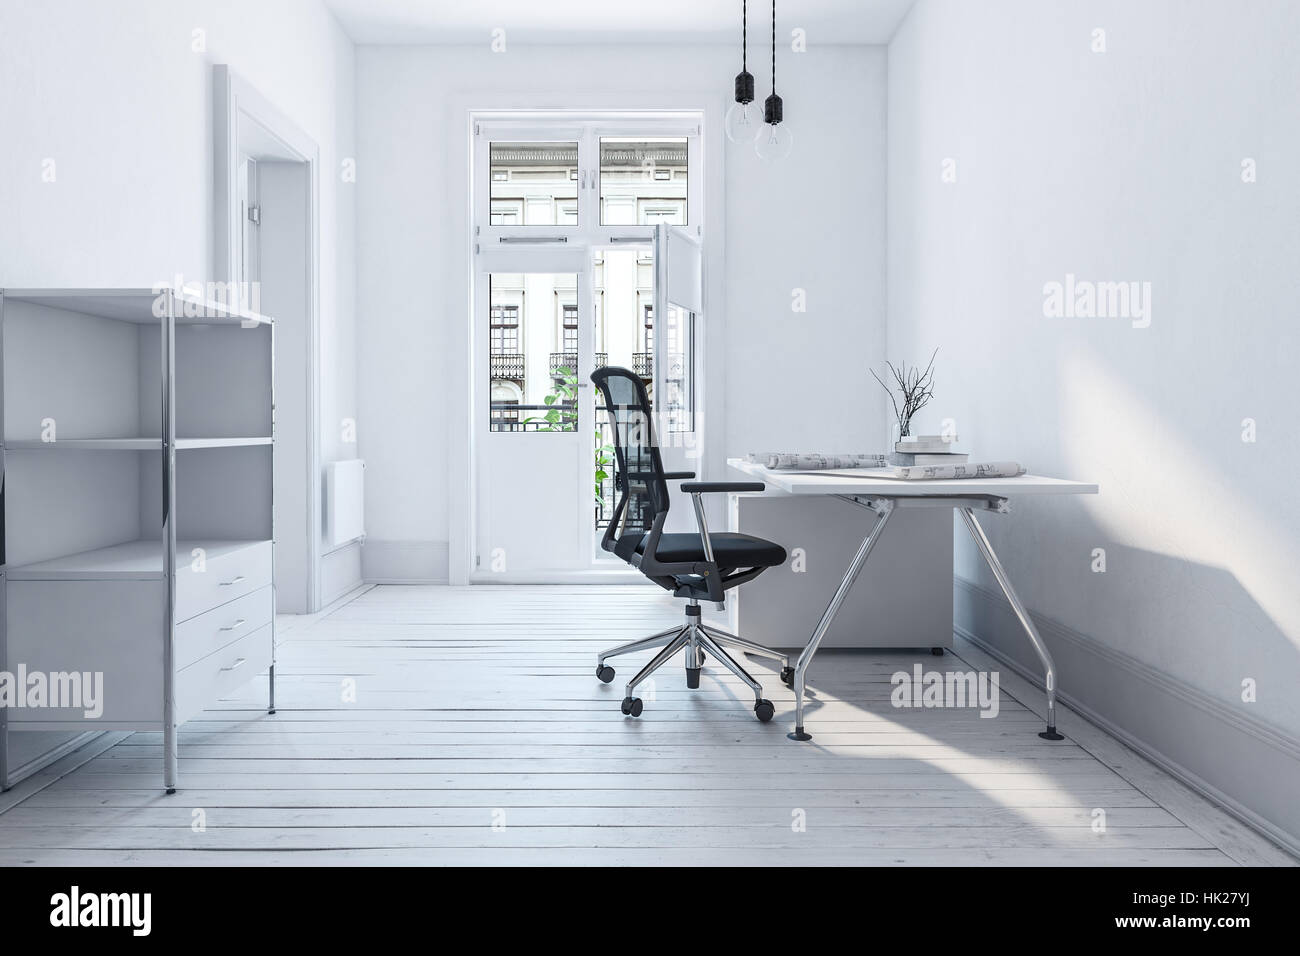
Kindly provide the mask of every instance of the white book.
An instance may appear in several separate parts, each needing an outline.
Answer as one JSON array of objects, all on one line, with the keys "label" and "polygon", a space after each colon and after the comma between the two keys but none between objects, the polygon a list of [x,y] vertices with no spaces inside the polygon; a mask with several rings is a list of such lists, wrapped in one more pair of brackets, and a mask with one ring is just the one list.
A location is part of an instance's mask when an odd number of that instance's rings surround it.
[{"label": "white book", "polygon": [[957,436],[946,438],[939,436],[917,436],[899,440],[895,445],[895,451],[899,453],[910,453],[914,454],[923,453],[953,453]]}]

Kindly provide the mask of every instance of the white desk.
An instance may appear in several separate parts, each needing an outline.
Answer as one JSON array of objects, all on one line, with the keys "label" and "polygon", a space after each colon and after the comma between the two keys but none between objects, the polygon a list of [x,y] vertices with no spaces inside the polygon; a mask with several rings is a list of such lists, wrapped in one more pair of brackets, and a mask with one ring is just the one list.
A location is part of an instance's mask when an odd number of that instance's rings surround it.
[{"label": "white desk", "polygon": [[860,545],[795,666],[792,684],[796,697],[796,724],[791,739],[811,740],[805,730],[803,716],[805,675],[822,639],[896,508],[937,507],[956,509],[1015,612],[1044,667],[1047,702],[1047,729],[1039,735],[1050,740],[1064,739],[1056,732],[1055,709],[1056,671],[1050,655],[976,517],[975,512],[1009,513],[1008,499],[1014,496],[1061,494],[1097,494],[1098,485],[1029,475],[1014,478],[904,481],[848,471],[826,472],[773,471],[742,459],[729,459],[728,465],[779,492],[792,495],[833,495],[875,512],[877,519]]}]

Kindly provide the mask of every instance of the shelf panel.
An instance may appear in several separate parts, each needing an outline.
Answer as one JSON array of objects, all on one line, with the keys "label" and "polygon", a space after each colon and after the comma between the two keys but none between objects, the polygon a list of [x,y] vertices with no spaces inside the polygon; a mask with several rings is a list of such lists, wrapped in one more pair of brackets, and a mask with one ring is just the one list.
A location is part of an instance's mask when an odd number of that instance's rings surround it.
[{"label": "shelf panel", "polygon": [[[79,451],[160,451],[162,446],[161,438],[96,438],[92,439],[61,439],[51,443],[36,439],[9,440],[3,443],[6,450],[17,451],[52,450]],[[177,450],[258,446],[273,444],[273,438],[269,436],[250,436],[245,437],[211,438],[178,438],[176,442]]]},{"label": "shelf panel", "polygon": [[[154,313],[159,294],[151,289],[2,289],[4,298],[10,301],[27,303],[138,324],[155,324],[162,320]],[[270,324],[274,321],[269,317],[238,308],[231,308],[200,295],[185,292],[176,294],[175,304],[177,325],[213,324],[218,325],[240,324],[259,325]],[[185,315],[186,310],[200,312],[200,315]]]},{"label": "shelf panel", "polygon": [[[137,540],[40,562],[11,567],[6,572],[9,580],[160,580],[163,576],[163,558],[161,541]],[[177,541],[177,563],[187,562],[194,548],[203,548],[209,560],[265,542],[248,540],[198,540]]]},{"label": "shelf panel", "polygon": [[178,438],[176,444],[177,450],[211,448],[245,447],[249,446],[270,445],[274,442],[271,436],[255,436],[253,437],[212,438]]},{"label": "shelf panel", "polygon": [[162,443],[160,438],[139,438],[110,438],[64,439],[48,442],[37,439],[9,439],[4,442],[4,448],[11,451],[20,450],[30,450],[51,451],[55,450],[76,451],[161,451]]}]

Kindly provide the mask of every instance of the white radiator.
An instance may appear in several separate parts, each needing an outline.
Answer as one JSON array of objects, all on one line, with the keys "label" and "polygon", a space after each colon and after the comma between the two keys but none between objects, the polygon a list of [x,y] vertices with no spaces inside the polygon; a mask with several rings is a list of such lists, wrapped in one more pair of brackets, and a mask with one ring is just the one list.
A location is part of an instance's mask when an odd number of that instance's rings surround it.
[{"label": "white radiator", "polygon": [[354,459],[329,463],[326,467],[325,483],[326,487],[326,523],[325,536],[328,547],[337,547],[357,539],[364,537],[364,460]]}]

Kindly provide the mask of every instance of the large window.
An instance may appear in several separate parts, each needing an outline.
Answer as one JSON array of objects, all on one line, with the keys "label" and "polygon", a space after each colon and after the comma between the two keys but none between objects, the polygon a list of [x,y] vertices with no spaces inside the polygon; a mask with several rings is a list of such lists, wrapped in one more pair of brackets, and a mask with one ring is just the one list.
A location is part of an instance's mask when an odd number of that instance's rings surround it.
[{"label": "large window", "polygon": [[573,355],[575,364],[578,350],[578,310],[576,304],[566,304],[562,306],[563,312],[563,352],[567,355]]},{"label": "large window", "polygon": [[493,355],[515,354],[519,353],[519,305],[493,305],[491,309],[491,350]]}]

